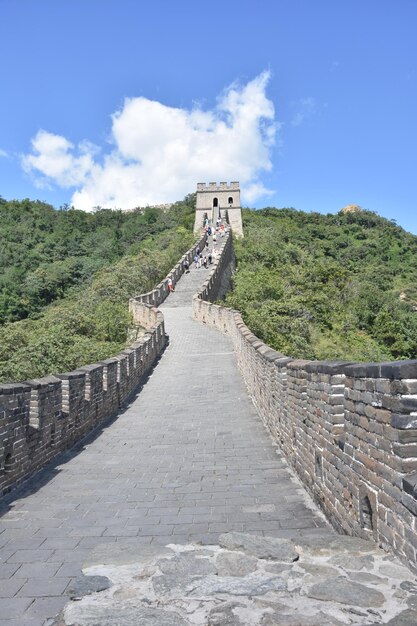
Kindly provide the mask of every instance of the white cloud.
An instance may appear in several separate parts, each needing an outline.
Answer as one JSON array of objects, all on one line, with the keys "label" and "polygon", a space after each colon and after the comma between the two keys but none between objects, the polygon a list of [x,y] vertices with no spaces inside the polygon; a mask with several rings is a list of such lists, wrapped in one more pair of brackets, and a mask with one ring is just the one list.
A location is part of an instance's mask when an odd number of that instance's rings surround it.
[{"label": "white cloud", "polygon": [[306,119],[310,118],[316,111],[316,102],[314,98],[310,97],[302,98],[297,102],[292,104],[295,109],[295,112],[291,120],[291,124],[294,126],[298,126],[303,123]]},{"label": "white cloud", "polygon": [[25,171],[39,173],[43,176],[36,178],[38,185],[43,186],[53,182],[62,187],[70,187],[79,185],[84,183],[94,170],[94,163],[93,158],[96,151],[93,145],[87,142],[81,142],[74,156],[74,145],[63,137],[40,129],[31,142],[33,153],[23,156],[22,163]]},{"label": "white cloud", "polygon": [[140,97],[126,99],[121,110],[112,115],[112,151],[100,158],[96,147],[86,141],[76,146],[64,137],[40,129],[32,141],[32,153],[23,156],[22,163],[26,172],[31,173],[40,184],[56,184],[62,187],[73,188],[72,205],[89,212],[94,206],[117,207],[125,209],[178,200],[195,188],[197,182],[216,180],[239,180],[242,187],[242,199],[251,202],[269,193],[260,180],[260,173],[272,169],[271,152],[279,125],[274,121],[275,113],[273,103],[266,97],[266,89],[270,76],[269,72],[264,72],[245,85],[233,84],[221,94],[213,110],[204,110],[196,104],[191,110],[169,107],[159,102]]},{"label": "white cloud", "polygon": [[0,157],[7,158],[9,156],[7,152],[4,150],[0,148]]}]

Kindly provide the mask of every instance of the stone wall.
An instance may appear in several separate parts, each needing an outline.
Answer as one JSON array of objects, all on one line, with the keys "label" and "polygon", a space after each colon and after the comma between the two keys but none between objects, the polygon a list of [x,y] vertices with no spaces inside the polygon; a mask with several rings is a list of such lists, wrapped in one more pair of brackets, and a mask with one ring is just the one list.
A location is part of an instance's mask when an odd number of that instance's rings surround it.
[{"label": "stone wall", "polygon": [[246,326],[238,312],[212,303],[222,282],[221,269],[231,255],[229,240],[224,249],[225,261],[212,271],[205,287],[193,299],[193,318],[217,328],[231,337],[239,366],[250,394],[267,428],[304,484],[336,528],[345,533],[375,540],[379,545],[391,549],[416,569],[417,529],[417,361],[378,363],[316,362],[295,360],[277,352],[258,339]]},{"label": "stone wall", "polygon": [[156,309],[168,295],[168,277],[175,284],[184,270],[183,263],[186,258],[191,262],[197,248],[203,248],[206,240],[204,235],[180,260],[164,280],[151,291],[130,300],[129,308],[136,323],[146,329],[144,336],[118,355],[103,362],[82,367],[75,371],[18,383],[0,385],[0,495],[9,491],[29,476],[50,462],[59,454],[72,446],[95,427],[117,413],[118,409],[135,392],[151,370],[166,344],[163,314]]}]

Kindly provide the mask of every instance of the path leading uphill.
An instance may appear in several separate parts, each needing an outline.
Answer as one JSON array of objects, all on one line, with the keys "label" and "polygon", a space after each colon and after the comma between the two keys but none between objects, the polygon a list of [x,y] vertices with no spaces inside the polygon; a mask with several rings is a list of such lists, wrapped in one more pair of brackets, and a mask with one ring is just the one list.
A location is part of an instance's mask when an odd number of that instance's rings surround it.
[{"label": "path leading uphill", "polygon": [[[184,275],[162,308],[170,343],[152,374],[137,397],[118,418],[78,449],[63,456],[59,465],[43,472],[9,498],[0,525],[0,625],[5,626],[40,626],[59,612],[67,600],[66,593],[95,549],[112,552],[119,547],[134,554],[171,543],[182,544],[190,543],[217,544],[221,533],[240,532],[280,538],[324,538],[324,543],[331,541],[335,534],[314,507],[272,443],[248,397],[235,363],[231,342],[217,331],[194,322],[191,317],[191,298],[209,270],[192,268],[190,273]],[[131,624],[122,620],[105,621],[94,623]],[[137,624],[159,624],[145,619]]]}]

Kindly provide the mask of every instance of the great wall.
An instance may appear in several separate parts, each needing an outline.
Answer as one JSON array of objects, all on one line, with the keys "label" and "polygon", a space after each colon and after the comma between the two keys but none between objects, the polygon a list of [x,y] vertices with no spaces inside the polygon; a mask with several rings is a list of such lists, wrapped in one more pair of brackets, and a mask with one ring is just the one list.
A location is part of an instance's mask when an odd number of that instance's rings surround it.
[{"label": "great wall", "polygon": [[[251,333],[238,313],[218,303],[229,287],[234,265],[233,243],[230,231],[217,243],[219,253],[210,270],[199,269],[183,276],[185,259],[192,262],[196,249],[205,246],[206,234],[183,256],[165,279],[150,292],[131,299],[129,306],[135,321],[146,329],[144,337],[115,358],[71,372],[24,383],[0,385],[1,472],[0,575],[6,592],[0,594],[0,624],[18,625],[46,624],[65,605],[66,598],[93,592],[67,592],[81,568],[90,576],[105,572],[123,591],[126,580],[117,568],[136,563],[145,578],[166,573],[159,559],[177,559],[173,572],[186,566],[185,580],[154,582],[155,605],[118,606],[116,619],[105,595],[105,611],[92,595],[99,620],[95,622],[87,599],[81,618],[74,606],[55,624],[127,624],[139,614],[145,624],[188,624],[186,614],[193,614],[193,624],[407,624],[417,624],[417,581],[404,565],[416,572],[417,527],[417,361],[379,363],[311,362],[292,359],[271,349]],[[225,582],[214,592],[211,578],[204,583],[205,614],[184,606],[192,573],[200,580],[214,571],[207,561],[217,564],[217,575],[238,576],[244,592]],[[287,462],[339,535],[330,528],[286,467]],[[278,592],[262,612],[251,596]],[[246,557],[246,566],[231,563],[233,550]],[[168,544],[195,546],[171,551],[161,548]],[[194,571],[195,559],[204,559],[207,569]],[[285,609],[276,608],[283,591],[285,585]],[[291,621],[298,605],[307,614]],[[218,568],[227,549],[228,567]],[[218,547],[199,552],[198,543]],[[290,571],[278,581],[270,575]],[[177,289],[169,295],[168,278]],[[236,363],[245,385],[233,371]],[[307,606],[305,596],[319,601]],[[162,614],[156,610],[161,605],[170,609]],[[258,415],[266,428],[259,431]],[[322,583],[331,593],[315,588]],[[253,591],[261,581],[264,591]],[[272,563],[264,572],[265,558]],[[277,446],[273,449],[266,432]]]}]

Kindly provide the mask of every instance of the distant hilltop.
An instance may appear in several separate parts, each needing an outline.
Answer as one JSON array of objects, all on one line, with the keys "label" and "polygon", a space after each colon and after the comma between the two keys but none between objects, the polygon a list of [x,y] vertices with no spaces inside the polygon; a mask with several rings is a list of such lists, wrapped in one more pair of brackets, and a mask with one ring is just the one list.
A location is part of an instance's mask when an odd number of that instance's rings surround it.
[{"label": "distant hilltop", "polygon": [[342,213],[359,212],[363,210],[359,205],[353,204],[349,204],[342,208],[340,212]]}]

